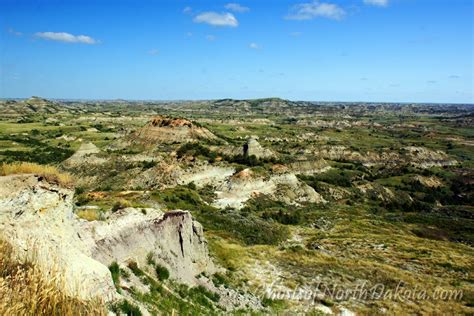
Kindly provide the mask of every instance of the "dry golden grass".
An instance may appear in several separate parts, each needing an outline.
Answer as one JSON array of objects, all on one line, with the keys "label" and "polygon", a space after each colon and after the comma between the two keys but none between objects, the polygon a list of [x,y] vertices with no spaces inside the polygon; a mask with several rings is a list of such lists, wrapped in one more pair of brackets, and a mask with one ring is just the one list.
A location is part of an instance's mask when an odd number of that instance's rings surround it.
[{"label": "dry golden grass", "polygon": [[0,239],[0,315],[100,315],[98,316],[106,315],[106,310],[103,304],[98,301],[82,301],[78,299],[69,297],[60,289],[61,279],[60,275],[54,276],[47,280],[36,266],[30,263],[22,263],[15,259],[10,245],[4,241]]},{"label": "dry golden grass", "polygon": [[10,164],[4,164],[6,163],[0,165],[0,175],[3,176],[15,174],[36,174],[44,177],[48,181],[53,183],[57,183],[66,187],[73,187],[73,179],[70,174],[59,171],[56,167],[48,165],[41,165],[33,163],[25,162],[17,162]]},{"label": "dry golden grass", "polygon": [[101,219],[99,211],[98,211],[94,209],[83,209],[85,210],[80,210],[76,213],[79,218],[84,219],[88,221],[96,221]]}]

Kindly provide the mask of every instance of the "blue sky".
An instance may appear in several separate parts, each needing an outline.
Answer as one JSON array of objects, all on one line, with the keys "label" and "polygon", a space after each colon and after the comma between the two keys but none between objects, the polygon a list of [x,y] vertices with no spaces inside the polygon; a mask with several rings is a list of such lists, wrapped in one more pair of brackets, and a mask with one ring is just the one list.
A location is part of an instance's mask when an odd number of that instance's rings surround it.
[{"label": "blue sky", "polygon": [[474,103],[473,0],[325,0],[191,1],[177,0],[135,1],[108,1],[0,0],[0,97],[27,97],[34,95],[52,98],[115,99],[201,99],[279,97],[297,100],[338,101],[429,102]]}]

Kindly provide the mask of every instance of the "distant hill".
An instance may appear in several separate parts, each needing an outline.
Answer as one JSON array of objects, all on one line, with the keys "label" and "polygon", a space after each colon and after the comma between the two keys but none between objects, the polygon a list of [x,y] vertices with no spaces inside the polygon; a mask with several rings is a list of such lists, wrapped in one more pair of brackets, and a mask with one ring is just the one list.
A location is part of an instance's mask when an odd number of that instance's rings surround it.
[{"label": "distant hill", "polygon": [[200,126],[197,124],[186,119],[178,118],[172,118],[164,116],[156,116],[142,128],[130,136],[132,140],[147,144],[166,143],[179,143],[190,142],[202,139],[216,139],[217,137],[205,128]]},{"label": "distant hill", "polygon": [[9,100],[0,102],[0,113],[5,116],[19,116],[37,113],[51,114],[66,110],[66,108],[59,103],[42,98],[34,96],[28,99],[19,101],[17,100]]}]

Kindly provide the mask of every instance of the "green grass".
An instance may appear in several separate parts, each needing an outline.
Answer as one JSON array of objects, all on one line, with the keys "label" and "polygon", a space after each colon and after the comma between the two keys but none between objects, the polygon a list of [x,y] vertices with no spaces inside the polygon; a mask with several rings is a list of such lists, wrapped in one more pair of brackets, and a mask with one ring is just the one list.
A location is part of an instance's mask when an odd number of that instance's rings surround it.
[{"label": "green grass", "polygon": [[115,286],[118,291],[120,290],[120,277],[121,271],[119,266],[117,262],[114,261],[109,267],[109,269],[111,273],[112,279]]}]

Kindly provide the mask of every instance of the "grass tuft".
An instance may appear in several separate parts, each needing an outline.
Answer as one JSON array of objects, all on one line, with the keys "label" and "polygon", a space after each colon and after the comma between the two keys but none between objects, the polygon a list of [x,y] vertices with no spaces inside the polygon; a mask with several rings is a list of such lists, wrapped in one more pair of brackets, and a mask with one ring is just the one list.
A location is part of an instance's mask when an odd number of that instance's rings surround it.
[{"label": "grass tuft", "polygon": [[107,315],[106,310],[100,301],[83,301],[66,295],[59,285],[62,277],[45,278],[43,273],[34,264],[26,262],[20,262],[15,258],[11,246],[6,242],[0,239],[0,315],[79,315]]}]

